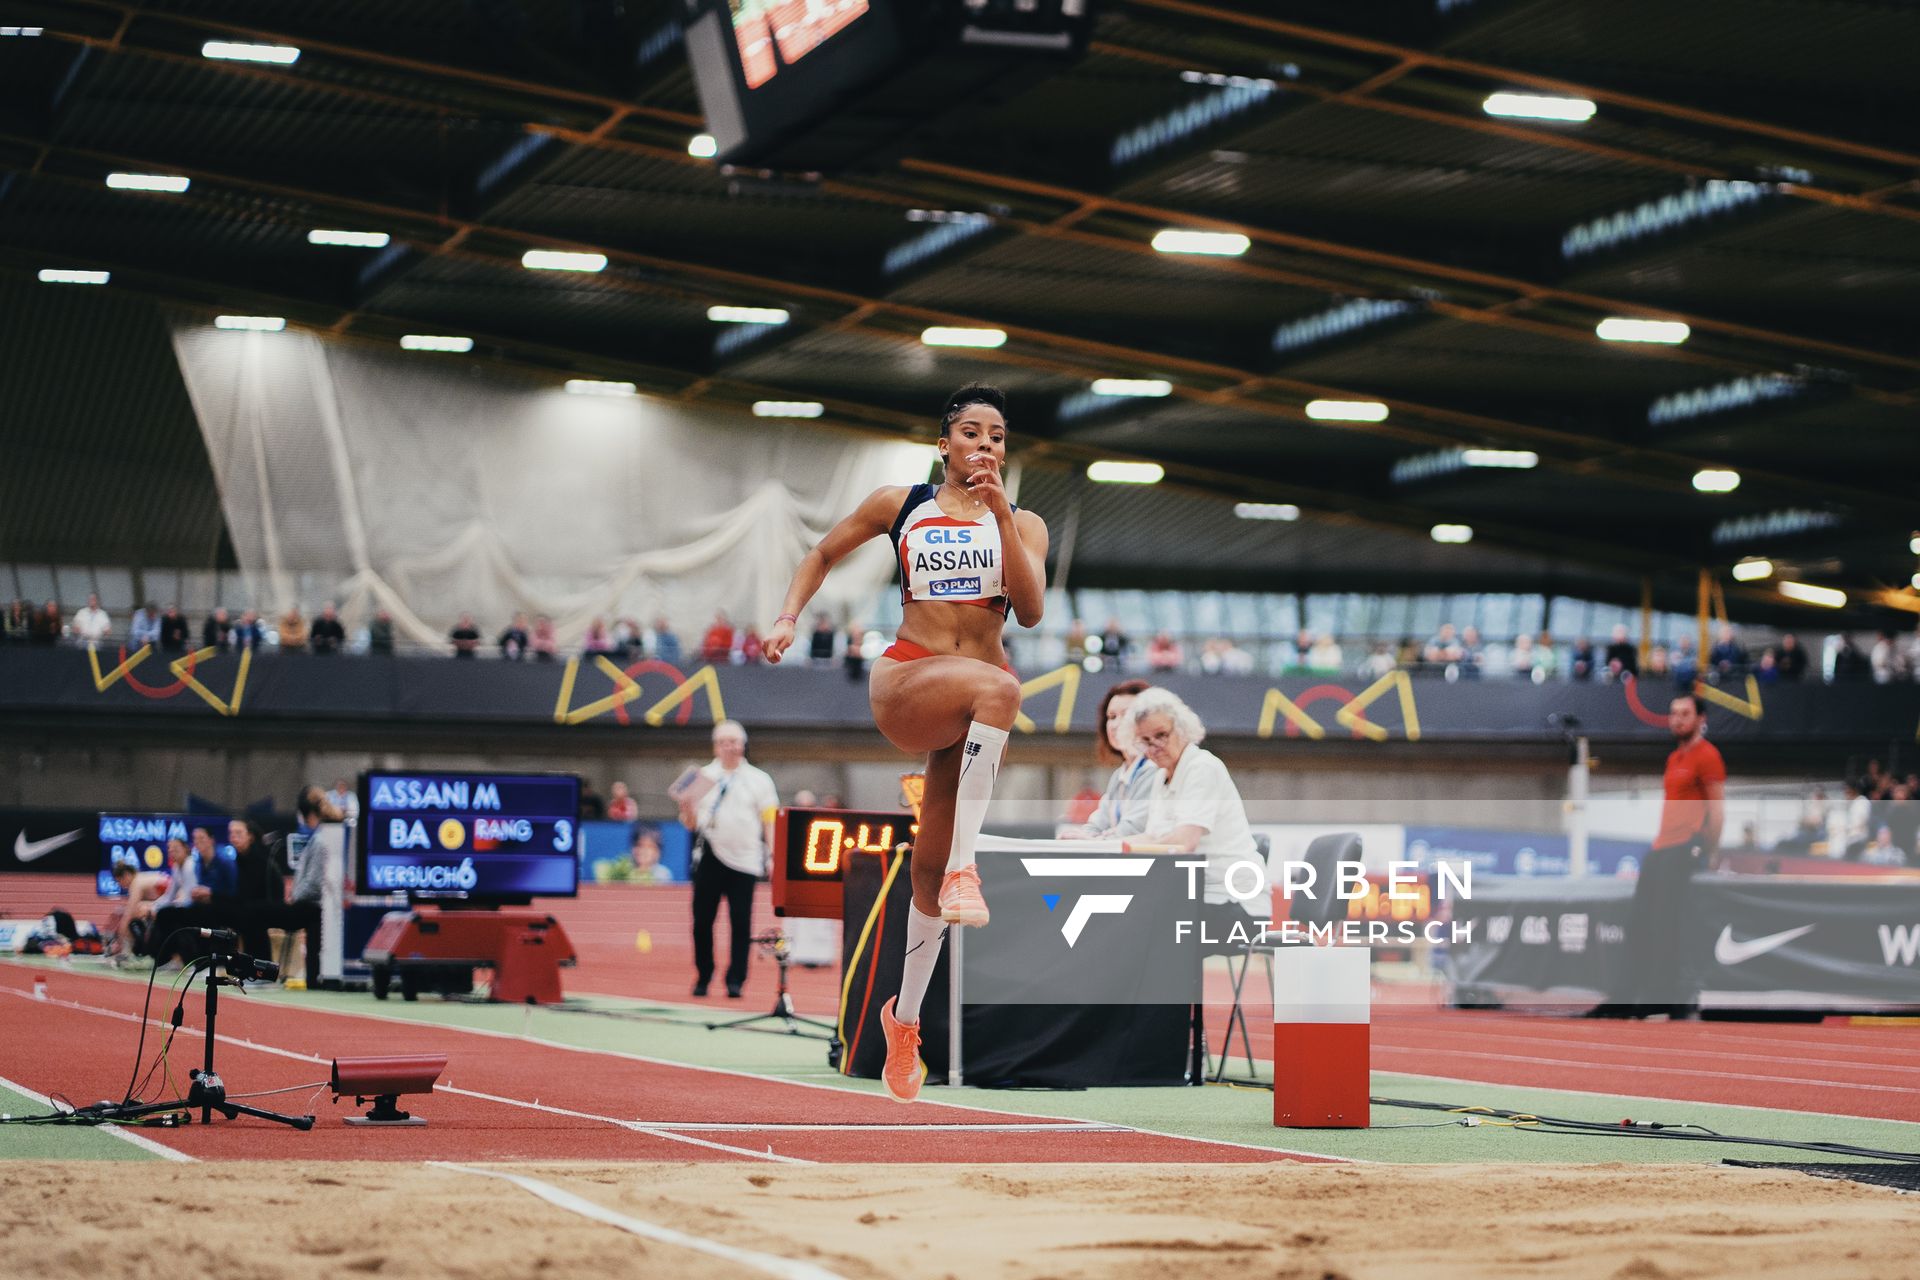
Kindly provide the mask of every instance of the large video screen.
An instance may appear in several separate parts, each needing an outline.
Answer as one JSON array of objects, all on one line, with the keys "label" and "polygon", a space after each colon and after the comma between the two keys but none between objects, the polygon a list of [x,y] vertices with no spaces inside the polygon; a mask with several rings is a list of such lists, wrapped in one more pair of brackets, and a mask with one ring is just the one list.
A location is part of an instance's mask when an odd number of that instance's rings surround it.
[{"label": "large video screen", "polygon": [[119,865],[133,866],[137,873],[166,871],[166,847],[169,840],[178,837],[191,847],[195,828],[211,829],[219,856],[231,860],[236,856],[228,838],[228,818],[216,815],[191,815],[179,813],[100,813],[98,817],[98,838],[101,860],[96,876],[96,895],[111,898],[124,896],[113,875]]},{"label": "large video screen", "polygon": [[869,10],[868,0],[729,0],[735,42],[747,87],[755,90],[777,75],[782,66],[791,67]]},{"label": "large video screen", "polygon": [[360,818],[356,848],[356,879],[361,892],[405,893],[414,898],[448,898],[490,901],[577,895],[579,866],[579,781],[571,775],[460,772],[376,771],[360,775]]}]

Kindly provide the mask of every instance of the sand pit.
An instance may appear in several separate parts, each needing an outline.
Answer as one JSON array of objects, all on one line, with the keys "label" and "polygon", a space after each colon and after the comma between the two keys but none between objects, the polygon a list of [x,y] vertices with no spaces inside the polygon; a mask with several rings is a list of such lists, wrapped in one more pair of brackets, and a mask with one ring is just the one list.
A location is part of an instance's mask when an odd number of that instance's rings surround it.
[{"label": "sand pit", "polygon": [[[1665,1277],[1867,1277],[1911,1274],[1920,1251],[1920,1218],[1912,1196],[1786,1172],[1679,1166],[992,1166],[804,1167],[742,1164],[502,1165],[632,1218],[729,1245],[809,1262],[851,1280],[905,1276],[1053,1278],[1215,1275],[1362,1280],[1470,1280],[1506,1276],[1655,1280]],[[755,1274],[741,1263],[629,1234],[555,1206],[510,1183],[431,1166],[352,1163],[237,1162],[217,1164],[0,1164],[0,1253],[42,1280],[211,1275],[228,1280],[311,1280],[344,1275],[518,1277],[665,1274],[694,1277]]]}]

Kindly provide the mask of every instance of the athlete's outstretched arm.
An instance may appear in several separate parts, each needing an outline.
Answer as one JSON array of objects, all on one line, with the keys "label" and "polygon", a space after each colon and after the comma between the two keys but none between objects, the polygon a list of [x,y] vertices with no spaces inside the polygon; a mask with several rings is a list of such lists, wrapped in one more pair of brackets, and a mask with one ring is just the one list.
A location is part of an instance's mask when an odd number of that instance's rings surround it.
[{"label": "athlete's outstretched arm", "polygon": [[887,534],[905,499],[906,489],[897,485],[876,489],[855,511],[843,519],[799,561],[783,602],[781,619],[768,629],[762,644],[768,662],[777,664],[794,640],[798,618],[821,586],[832,566],[866,541]]}]

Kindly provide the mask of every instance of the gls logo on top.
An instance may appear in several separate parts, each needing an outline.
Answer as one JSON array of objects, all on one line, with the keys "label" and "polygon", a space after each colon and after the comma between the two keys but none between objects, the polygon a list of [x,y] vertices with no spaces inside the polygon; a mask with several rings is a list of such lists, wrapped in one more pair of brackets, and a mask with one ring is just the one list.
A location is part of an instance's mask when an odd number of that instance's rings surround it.
[{"label": "gls logo on top", "polygon": [[[1139,878],[1149,873],[1153,865],[1153,859],[1134,857],[1108,858],[1062,858],[1024,857],[1020,860],[1027,873],[1035,878]],[[1070,949],[1076,944],[1092,916],[1098,914],[1123,914],[1133,899],[1133,894],[1088,894],[1075,898],[1060,929]],[[1050,913],[1057,910],[1063,895],[1050,893],[1041,895]]]},{"label": "gls logo on top", "polygon": [[982,589],[982,579],[978,576],[957,578],[939,579],[931,582],[928,587],[929,596],[935,598],[947,596],[978,596]]}]

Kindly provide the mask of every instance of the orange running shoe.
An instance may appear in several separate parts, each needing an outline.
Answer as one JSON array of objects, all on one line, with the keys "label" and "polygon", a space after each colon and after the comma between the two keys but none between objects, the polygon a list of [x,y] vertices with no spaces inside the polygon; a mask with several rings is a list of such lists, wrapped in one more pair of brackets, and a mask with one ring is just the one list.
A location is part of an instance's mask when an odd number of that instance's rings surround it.
[{"label": "orange running shoe", "polygon": [[946,873],[938,899],[942,921],[963,926],[982,927],[989,923],[989,913],[981,891],[980,878],[976,864],[969,864]]},{"label": "orange running shoe", "polygon": [[916,1100],[926,1075],[926,1067],[920,1056],[920,1022],[902,1023],[893,1016],[897,997],[888,999],[881,1011],[881,1022],[887,1045],[887,1054],[882,1077],[888,1093],[897,1101],[905,1103]]}]

